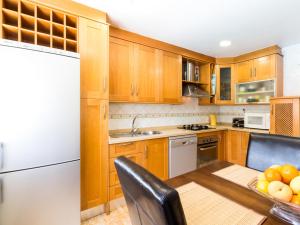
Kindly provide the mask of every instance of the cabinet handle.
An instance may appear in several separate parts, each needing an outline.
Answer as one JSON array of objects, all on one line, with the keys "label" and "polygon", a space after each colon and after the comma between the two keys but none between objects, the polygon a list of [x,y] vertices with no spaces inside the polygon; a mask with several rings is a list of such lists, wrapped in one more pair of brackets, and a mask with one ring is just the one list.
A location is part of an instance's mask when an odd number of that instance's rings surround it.
[{"label": "cabinet handle", "polygon": [[148,146],[146,144],[144,151],[145,159],[149,158],[148,157]]},{"label": "cabinet handle", "polygon": [[136,96],[139,96],[139,89],[136,85]]},{"label": "cabinet handle", "polygon": [[254,77],[256,77],[256,68],[254,68]]},{"label": "cabinet handle", "polygon": [[4,164],[4,145],[1,141],[0,143],[0,169],[2,169]]},{"label": "cabinet handle", "polygon": [[103,93],[106,93],[107,87],[107,77],[104,78],[103,87]]},{"label": "cabinet handle", "polygon": [[132,142],[127,142],[129,143],[119,144],[119,146],[125,146],[132,145],[134,143]]},{"label": "cabinet handle", "polygon": [[104,120],[108,119],[107,118],[107,110],[106,103],[103,107],[104,113]]},{"label": "cabinet handle", "polygon": [[134,86],[135,85],[131,84],[131,96],[134,96]]},{"label": "cabinet handle", "polygon": [[271,115],[273,115],[273,109],[274,105],[272,103],[271,108]]}]

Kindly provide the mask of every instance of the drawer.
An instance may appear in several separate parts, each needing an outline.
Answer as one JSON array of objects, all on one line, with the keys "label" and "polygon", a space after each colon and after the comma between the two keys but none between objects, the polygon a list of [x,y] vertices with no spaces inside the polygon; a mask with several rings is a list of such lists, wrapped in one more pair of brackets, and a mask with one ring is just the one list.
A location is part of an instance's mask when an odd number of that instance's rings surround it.
[{"label": "drawer", "polygon": [[129,143],[124,143],[120,144],[110,145],[110,158],[117,157],[123,155],[132,154],[142,152],[142,148],[141,150],[140,145],[138,142],[127,142]]},{"label": "drawer", "polygon": [[[123,155],[128,158],[134,162],[142,166],[143,166],[143,154],[141,153],[135,153],[137,154]],[[111,172],[116,172],[116,167],[115,169],[114,160],[117,158],[110,158],[110,169],[109,167],[110,171],[108,172],[113,173]]]},{"label": "drawer", "polygon": [[112,172],[111,174],[110,172],[109,181],[109,186],[113,186],[119,184],[120,183],[117,172]]},{"label": "drawer", "polygon": [[109,199],[111,200],[122,197],[123,195],[122,189],[120,185],[116,185],[109,188]]}]

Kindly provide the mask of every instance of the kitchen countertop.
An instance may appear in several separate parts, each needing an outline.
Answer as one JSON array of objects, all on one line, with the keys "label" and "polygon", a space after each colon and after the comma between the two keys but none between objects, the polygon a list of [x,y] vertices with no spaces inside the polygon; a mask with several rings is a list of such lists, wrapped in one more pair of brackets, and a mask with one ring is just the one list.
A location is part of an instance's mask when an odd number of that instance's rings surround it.
[{"label": "kitchen countertop", "polygon": [[[269,133],[269,130],[252,129],[248,128],[236,128],[229,125],[218,125],[212,129],[197,131],[193,131],[181,129],[175,128],[177,127],[171,128],[160,128],[162,127],[155,129],[156,128],[151,128],[151,130],[157,130],[161,131],[161,134],[149,135],[138,136],[130,137],[125,137],[115,138],[109,137],[109,144],[116,144],[129,142],[138,141],[148,140],[152,139],[163,138],[181,136],[189,135],[193,134],[206,133],[218,131],[233,130],[247,132],[265,133]],[[144,129],[142,130],[146,130],[148,129]],[[117,133],[116,131],[113,132]]]}]

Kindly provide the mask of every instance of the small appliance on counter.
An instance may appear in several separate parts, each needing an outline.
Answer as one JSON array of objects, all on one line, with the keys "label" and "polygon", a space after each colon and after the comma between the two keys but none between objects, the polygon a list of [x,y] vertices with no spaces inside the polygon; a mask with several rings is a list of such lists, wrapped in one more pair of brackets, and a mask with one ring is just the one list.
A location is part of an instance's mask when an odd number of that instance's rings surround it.
[{"label": "small appliance on counter", "polygon": [[244,128],[244,118],[240,117],[238,118],[233,118],[232,125],[232,127]]},{"label": "small appliance on counter", "polygon": [[217,119],[216,114],[210,114],[209,116],[210,126],[216,126],[217,124]]},{"label": "small appliance on counter", "polygon": [[258,112],[260,113],[246,112],[245,115],[245,127],[250,128],[260,129],[264,129],[266,130],[270,129],[270,113]]}]

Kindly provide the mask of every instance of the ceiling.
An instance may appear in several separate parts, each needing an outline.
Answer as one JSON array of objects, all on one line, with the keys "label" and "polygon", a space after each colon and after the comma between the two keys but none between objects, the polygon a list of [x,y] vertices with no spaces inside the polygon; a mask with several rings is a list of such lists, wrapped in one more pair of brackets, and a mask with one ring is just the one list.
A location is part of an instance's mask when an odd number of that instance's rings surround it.
[{"label": "ceiling", "polygon": [[[76,1],[98,9],[107,12],[110,22],[114,26],[159,40],[215,57],[230,57],[235,56],[262,48],[277,44],[282,47],[295,44],[300,43],[300,0],[184,0],[87,0],[76,0]],[[219,42],[223,40],[230,40],[233,44],[226,48],[219,47]]]}]

